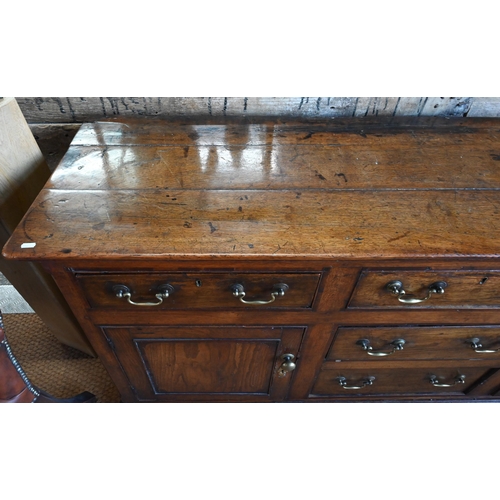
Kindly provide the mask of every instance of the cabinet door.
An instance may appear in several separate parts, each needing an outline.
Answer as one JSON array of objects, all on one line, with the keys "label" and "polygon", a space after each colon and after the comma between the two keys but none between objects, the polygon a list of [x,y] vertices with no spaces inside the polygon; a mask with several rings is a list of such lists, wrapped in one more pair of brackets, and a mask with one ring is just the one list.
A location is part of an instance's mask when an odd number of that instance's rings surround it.
[{"label": "cabinet door", "polygon": [[[291,354],[295,364],[304,328],[258,327],[149,327],[105,328],[104,331],[139,401],[207,401],[280,401],[286,397],[293,373],[283,369],[284,355]],[[289,364],[284,368],[294,368]]]}]

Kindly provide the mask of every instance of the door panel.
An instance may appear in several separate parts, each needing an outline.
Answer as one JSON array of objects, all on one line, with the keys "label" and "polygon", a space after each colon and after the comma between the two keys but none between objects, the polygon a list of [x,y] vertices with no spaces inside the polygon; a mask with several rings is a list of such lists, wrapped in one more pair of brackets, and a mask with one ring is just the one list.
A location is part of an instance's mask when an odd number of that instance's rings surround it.
[{"label": "door panel", "polygon": [[304,331],[304,328],[258,327],[180,327],[129,328],[107,328],[103,331],[112,344],[121,366],[133,384],[138,400],[174,400],[179,396],[192,396],[193,400],[219,396],[226,400],[241,400],[246,398],[277,401],[285,398],[293,373],[284,373],[280,370],[284,354],[292,354],[295,362]]}]

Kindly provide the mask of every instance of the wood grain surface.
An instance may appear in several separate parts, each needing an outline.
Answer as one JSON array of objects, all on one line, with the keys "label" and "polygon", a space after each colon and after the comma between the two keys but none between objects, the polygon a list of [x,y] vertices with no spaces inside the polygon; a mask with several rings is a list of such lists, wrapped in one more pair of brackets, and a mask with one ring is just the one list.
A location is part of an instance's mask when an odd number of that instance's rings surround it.
[{"label": "wood grain surface", "polygon": [[[327,356],[327,360],[360,361],[378,363],[395,360],[464,359],[470,359],[489,360],[498,362],[500,358],[500,328],[488,326],[462,327],[439,326],[429,327],[400,326],[390,327],[342,327],[337,330],[334,342]],[[471,347],[470,340],[477,337],[485,350],[499,350],[498,352],[484,353],[476,353]],[[390,353],[386,356],[377,356],[369,355],[358,342],[364,339],[368,340],[373,352]],[[404,340],[403,350],[394,350],[392,343],[400,338]]]},{"label": "wood grain surface", "polygon": [[210,327],[200,328],[178,327],[167,328],[131,328],[127,329],[109,328],[106,333],[116,347],[117,358],[126,372],[132,375],[132,384],[140,400],[159,400],[178,397],[184,398],[188,395],[215,400],[219,397],[245,398],[282,400],[288,392],[290,377],[280,377],[277,373],[283,353],[297,354],[303,333],[302,328],[280,328]]},{"label": "wood grain surface", "polygon": [[214,116],[267,116],[324,117],[409,116],[500,116],[500,97],[494,97],[16,97],[21,108],[29,123],[66,123],[91,121],[118,116],[159,116],[163,117]]},{"label": "wood grain surface", "polygon": [[78,280],[92,308],[107,308],[113,310],[136,310],[137,306],[132,305],[125,300],[117,298],[112,288],[117,285],[126,285],[130,290],[134,301],[145,302],[159,302],[155,296],[164,284],[170,284],[173,289],[169,296],[159,305],[155,307],[155,311],[188,308],[192,309],[207,308],[227,309],[249,307],[233,295],[232,287],[237,284],[242,285],[246,294],[245,301],[256,300],[269,301],[275,285],[285,283],[288,287],[285,294],[268,305],[260,305],[259,309],[268,307],[277,308],[310,308],[320,279],[320,274],[254,273],[211,273],[199,272],[194,274],[186,273],[145,273],[119,274],[105,273],[97,275],[76,275]]},{"label": "wood grain surface", "polygon": [[357,122],[303,124],[266,122],[258,124],[184,125],[160,121],[99,123],[82,127],[62,163],[42,191],[4,251],[7,257],[47,260],[79,258],[93,260],[105,258],[188,258],[214,255],[280,258],[303,256],[365,259],[383,256],[387,258],[407,258],[496,256],[499,252],[500,230],[499,168],[500,146],[498,140],[500,121],[469,119],[469,126],[442,125],[430,128],[425,120],[403,128],[381,123],[360,130]]},{"label": "wood grain surface", "polygon": [[[493,271],[477,271],[473,272],[463,271],[444,271],[439,272],[398,270],[394,271],[376,271],[366,270],[362,272],[347,308],[404,309],[467,308],[482,308],[500,307],[500,273]],[[387,290],[386,285],[391,282],[396,280],[401,282],[405,291],[404,299],[411,296],[419,300],[426,297],[430,287],[434,283],[443,281],[447,285],[442,294],[432,294],[429,299],[422,302],[410,304],[399,301],[398,296]]]},{"label": "wood grain surface", "polygon": [[[464,395],[472,385],[477,382],[489,372],[487,368],[464,366],[457,363],[457,367],[445,368],[434,362],[436,366],[424,368],[413,367],[400,369],[394,368],[379,368],[372,363],[362,368],[355,369],[325,366],[320,372],[313,389],[312,394],[316,395],[359,396],[372,394],[397,393],[402,394],[406,393],[425,394],[436,396],[453,394]],[[372,385],[367,385],[359,389],[344,389],[338,382],[338,377],[345,377],[347,387],[361,387],[364,381],[370,377],[374,378]],[[436,377],[438,383],[452,385],[452,387],[435,387],[429,382],[432,376]],[[458,375],[463,375],[465,382],[453,385]]]}]

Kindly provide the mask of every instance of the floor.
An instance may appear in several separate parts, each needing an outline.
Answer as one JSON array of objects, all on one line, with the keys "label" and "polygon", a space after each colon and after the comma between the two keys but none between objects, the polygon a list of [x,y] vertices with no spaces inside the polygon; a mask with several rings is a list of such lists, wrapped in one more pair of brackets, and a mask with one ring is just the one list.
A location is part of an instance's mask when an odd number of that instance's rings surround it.
[{"label": "floor", "polygon": [[70,347],[61,344],[7,279],[0,272],[0,309],[3,317],[6,337],[15,356],[32,384],[57,398],[70,398],[84,391],[89,391],[97,397],[97,402],[108,403],[115,403],[120,401],[120,395],[103,366],[99,360]]},{"label": "floor", "polygon": [[16,313],[34,313],[33,309],[29,306],[23,298],[0,272],[0,310],[3,314]]}]

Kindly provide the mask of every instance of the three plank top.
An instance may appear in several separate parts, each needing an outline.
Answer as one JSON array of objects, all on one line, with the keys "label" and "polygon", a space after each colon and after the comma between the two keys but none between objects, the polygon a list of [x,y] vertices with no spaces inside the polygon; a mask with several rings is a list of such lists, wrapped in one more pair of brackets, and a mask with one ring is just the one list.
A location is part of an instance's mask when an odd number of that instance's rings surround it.
[{"label": "three plank top", "polygon": [[500,119],[420,120],[369,123],[359,120],[289,123],[272,121],[208,124],[137,120],[101,122],[83,125],[60,164],[3,250],[7,258],[48,261],[63,259],[148,259],[216,257],[255,258],[336,258],[345,259],[461,257],[499,257],[500,251]]}]

